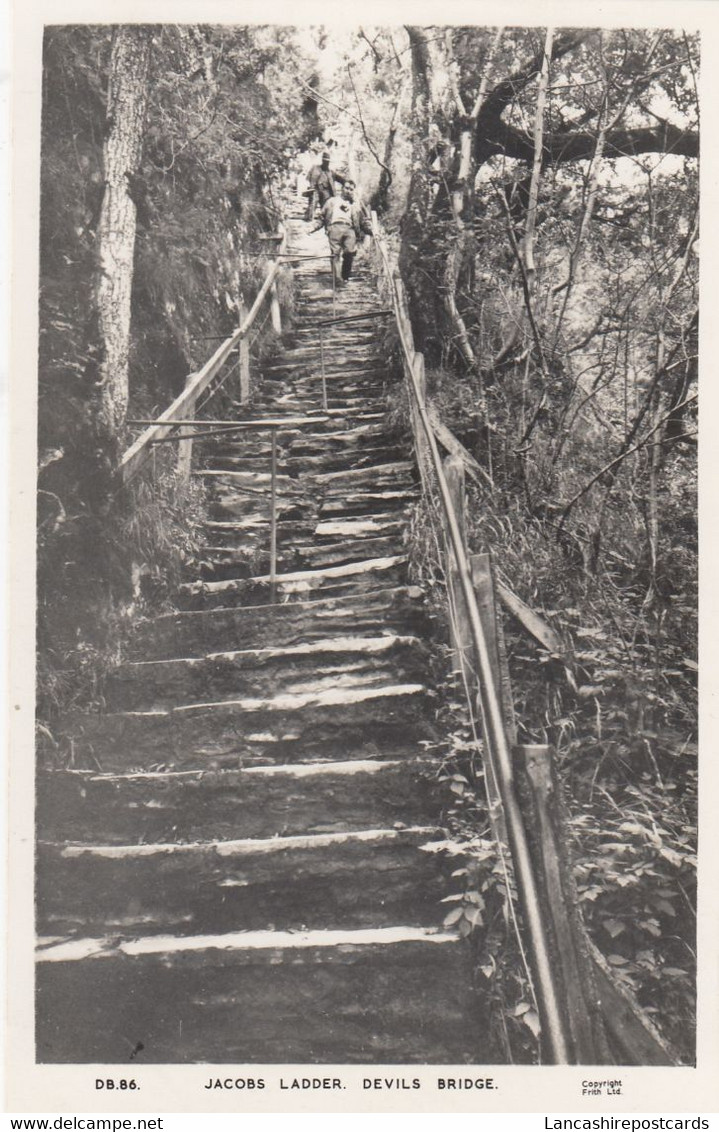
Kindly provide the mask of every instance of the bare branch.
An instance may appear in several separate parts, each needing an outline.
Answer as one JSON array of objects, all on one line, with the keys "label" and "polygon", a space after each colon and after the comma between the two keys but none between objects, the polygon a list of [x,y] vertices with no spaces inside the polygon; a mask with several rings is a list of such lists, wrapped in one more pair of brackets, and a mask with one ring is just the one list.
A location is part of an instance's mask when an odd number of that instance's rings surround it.
[{"label": "bare branch", "polygon": [[295,79],[310,92],[314,98],[318,99],[338,110],[342,113],[346,114],[351,118],[361,124],[360,120],[346,107],[340,105],[334,102],[319,92],[316,88],[312,86],[298,75]]},{"label": "bare branch", "polygon": [[381,159],[373,143],[368,134],[362,115],[360,101],[352,73],[351,64],[347,63],[347,71],[354,95],[358,113],[358,119],[366,145],[371,154],[377,163],[385,172],[390,184],[392,179],[390,171],[386,164]]},{"label": "bare branch", "polygon": [[534,313],[531,293],[522,255],[512,227],[512,220],[508,205],[504,196],[497,186],[493,185],[494,190],[499,199],[507,221],[506,229],[510,242],[520,273],[525,304],[542,371],[545,377],[548,376],[545,356]]},{"label": "bare branch", "polygon": [[499,45],[504,31],[504,27],[499,27],[496,31],[489,49],[484,65],[482,78],[476,99],[472,109],[470,117],[475,121],[478,117],[484,105],[487,95],[487,89],[490,75]]},{"label": "bare branch", "polygon": [[554,35],[552,28],[548,28],[546,32],[544,51],[539,81],[535,116],[533,150],[533,163],[525,225],[525,232],[523,246],[525,271],[530,298],[534,292],[536,272],[534,258],[534,237],[543,151],[544,117],[552,46]]},{"label": "bare branch", "polygon": [[558,527],[561,529],[570,511],[579,500],[605,475],[630,455],[644,447],[649,443],[650,437],[658,431],[669,419],[673,413],[698,399],[698,394],[692,394],[653,424],[644,437],[636,444],[629,448],[624,449],[613,459],[609,462],[585,484],[583,488],[564,506]]},{"label": "bare branch", "polygon": [[369,46],[375,58],[375,69],[379,62],[381,62],[383,57],[376,48],[375,43],[370,40],[362,28],[360,26],[359,31],[359,35]]},{"label": "bare branch", "polygon": [[467,112],[462,98],[457,77],[457,65],[454,56],[454,51],[452,37],[452,28],[448,27],[445,34],[445,42],[448,58],[448,75],[451,89],[459,114],[464,118]]}]

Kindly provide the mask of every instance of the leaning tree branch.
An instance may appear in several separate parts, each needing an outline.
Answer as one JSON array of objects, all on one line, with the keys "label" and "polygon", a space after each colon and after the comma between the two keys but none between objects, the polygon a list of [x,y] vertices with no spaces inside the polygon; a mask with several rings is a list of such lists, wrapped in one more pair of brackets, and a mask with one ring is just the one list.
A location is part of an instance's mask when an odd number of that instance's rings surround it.
[{"label": "leaning tree branch", "polygon": [[331,100],[321,93],[314,87],[299,76],[296,76],[296,80],[310,92],[314,98],[324,102],[342,113],[346,114],[361,125],[360,119],[355,115],[348,108],[337,103]]},{"label": "leaning tree branch", "polygon": [[[679,156],[694,157],[699,156],[699,136],[697,132],[677,127],[668,122],[663,121],[651,126],[618,128],[605,132],[604,158],[614,158],[652,153],[673,153]],[[584,131],[557,131],[552,134],[545,135],[543,144],[544,162],[553,164],[593,158],[596,148],[596,132]],[[491,153],[527,161],[532,161],[534,151],[532,137],[498,118],[492,124],[483,141],[484,146]]]},{"label": "leaning tree branch", "polygon": [[512,220],[508,205],[503,194],[497,186],[493,185],[494,190],[498,197],[504,212],[507,223],[506,228],[511,247],[519,270],[524,300],[531,329],[538,355],[541,369],[545,379],[549,377],[542,343],[534,313],[531,290],[522,254],[512,227]]},{"label": "leaning tree branch", "polygon": [[367,132],[366,126],[363,118],[360,101],[352,73],[351,64],[347,63],[347,71],[355,99],[358,115],[358,119],[366,145],[372,156],[380,167],[385,171],[390,184],[392,180],[391,173],[387,165],[383,162]]},{"label": "leaning tree branch", "polygon": [[[369,46],[375,58],[375,69],[382,60],[382,56],[375,46],[375,42],[371,41],[361,27],[359,29],[359,35]],[[379,36],[375,37],[379,39]]]},{"label": "leaning tree branch", "polygon": [[447,71],[451,90],[459,113],[462,117],[466,117],[467,112],[459,87],[457,76],[457,65],[454,56],[452,33],[452,28],[447,28],[445,35],[445,41],[448,59]]}]

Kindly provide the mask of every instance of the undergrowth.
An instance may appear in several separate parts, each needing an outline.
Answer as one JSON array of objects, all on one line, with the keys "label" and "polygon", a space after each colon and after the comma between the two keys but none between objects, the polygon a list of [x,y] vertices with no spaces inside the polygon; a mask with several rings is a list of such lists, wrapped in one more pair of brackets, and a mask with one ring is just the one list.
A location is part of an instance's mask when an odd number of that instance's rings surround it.
[{"label": "undergrowth", "polygon": [[[610,568],[601,579],[587,575],[582,558],[569,555],[557,542],[553,527],[527,512],[524,502],[507,492],[481,490],[468,487],[467,541],[471,552],[491,550],[497,574],[559,633],[563,650],[552,654],[533,642],[509,616],[503,617],[519,743],[551,743],[568,811],[574,874],[582,916],[591,937],[606,957],[618,981],[632,991],[685,1064],[694,1062],[696,755],[694,663],[690,654],[691,628],[684,628],[684,640],[656,636],[640,585],[620,585]],[[539,1023],[513,926],[506,870],[492,838],[481,766],[457,678],[448,679],[448,659],[437,673],[446,706],[442,730],[449,739],[438,747],[441,771],[455,798],[446,820],[468,862],[456,871],[457,884],[445,921],[470,937],[475,946],[477,986],[489,1008],[496,1039],[510,1061],[537,1060]],[[448,658],[444,546],[438,499],[425,492],[409,514],[410,577],[427,592],[442,653]]]},{"label": "undergrowth", "polygon": [[[52,541],[40,557],[43,572],[54,568],[53,586],[41,575],[38,588],[38,695],[36,715],[41,738],[55,750],[58,740],[56,732],[62,713],[75,709],[98,711],[104,707],[102,688],[106,673],[122,659],[123,650],[139,619],[170,609],[170,597],[188,563],[199,554],[206,491],[199,477],[180,483],[170,462],[165,458],[158,467],[147,469],[116,502],[116,507],[88,530],[98,545],[83,544],[87,555],[78,554],[75,561],[64,560],[62,531],[54,531]],[[75,531],[68,532],[68,545],[75,549],[82,536]],[[49,599],[48,593],[64,595],[61,601]],[[106,564],[104,572],[97,571],[98,561]]]}]

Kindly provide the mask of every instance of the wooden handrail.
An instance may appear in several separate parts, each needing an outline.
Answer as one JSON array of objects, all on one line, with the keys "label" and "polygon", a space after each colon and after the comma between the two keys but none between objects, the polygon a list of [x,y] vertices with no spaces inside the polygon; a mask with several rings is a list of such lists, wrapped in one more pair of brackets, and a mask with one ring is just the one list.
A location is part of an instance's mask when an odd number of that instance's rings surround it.
[{"label": "wooden handrail", "polygon": [[482,714],[487,738],[486,755],[501,796],[523,914],[527,928],[537,986],[538,1002],[551,1060],[557,1064],[569,1064],[572,1060],[568,1031],[550,958],[547,934],[540,907],[538,890],[525,827],[515,788],[512,757],[491,664],[490,653],[475,595],[466,549],[438,450],[436,438],[420,388],[417,362],[401,276],[393,272],[380,230],[377,215],[372,213],[373,232],[391,288],[397,326],[404,355],[406,375],[418,418],[426,437],[426,444],[435,474],[461,589],[466,607],[479,679]]},{"label": "wooden handrail", "polygon": [[120,460],[119,469],[122,484],[126,485],[134,478],[149,456],[152,450],[152,442],[167,436],[169,432],[178,427],[177,421],[191,412],[198,398],[210,384],[237,345],[247,336],[265,299],[273,286],[280,269],[280,264],[275,261],[270,265],[262,285],[246,317],[236,331],[220,345],[211,357],[199,371],[189,376],[184,389],[156,420],[127,449]]},{"label": "wooden handrail", "polygon": [[[258,418],[239,421],[232,421],[210,418],[204,419],[178,418],[174,419],[166,418],[164,423],[168,425],[174,425],[186,427],[193,426],[210,427],[215,426],[231,431],[250,429],[259,430],[275,428],[281,429],[292,429],[306,424],[327,422],[330,418],[325,414],[320,413],[311,416],[307,415],[295,417]],[[142,419],[129,422],[138,425],[142,424],[155,425],[156,421]]]}]

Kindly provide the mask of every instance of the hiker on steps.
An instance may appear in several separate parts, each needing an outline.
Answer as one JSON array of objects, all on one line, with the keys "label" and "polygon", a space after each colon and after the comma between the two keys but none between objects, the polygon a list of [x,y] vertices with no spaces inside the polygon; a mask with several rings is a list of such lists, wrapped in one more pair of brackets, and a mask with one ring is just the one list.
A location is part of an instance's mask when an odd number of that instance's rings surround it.
[{"label": "hiker on steps", "polygon": [[321,163],[313,165],[307,174],[308,186],[306,193],[308,199],[307,204],[306,220],[311,221],[314,217],[316,207],[322,208],[325,204],[336,192],[336,183],[345,184],[345,177],[330,168],[330,154],[326,151],[321,154]]},{"label": "hiker on steps", "polygon": [[336,286],[343,287],[350,279],[358,242],[362,240],[365,234],[372,235],[371,219],[362,205],[354,200],[355,183],[347,178],[344,183],[341,196],[333,196],[328,199],[322,209],[322,222],[313,231],[324,225],[329,241],[332,259],[332,268]]}]

